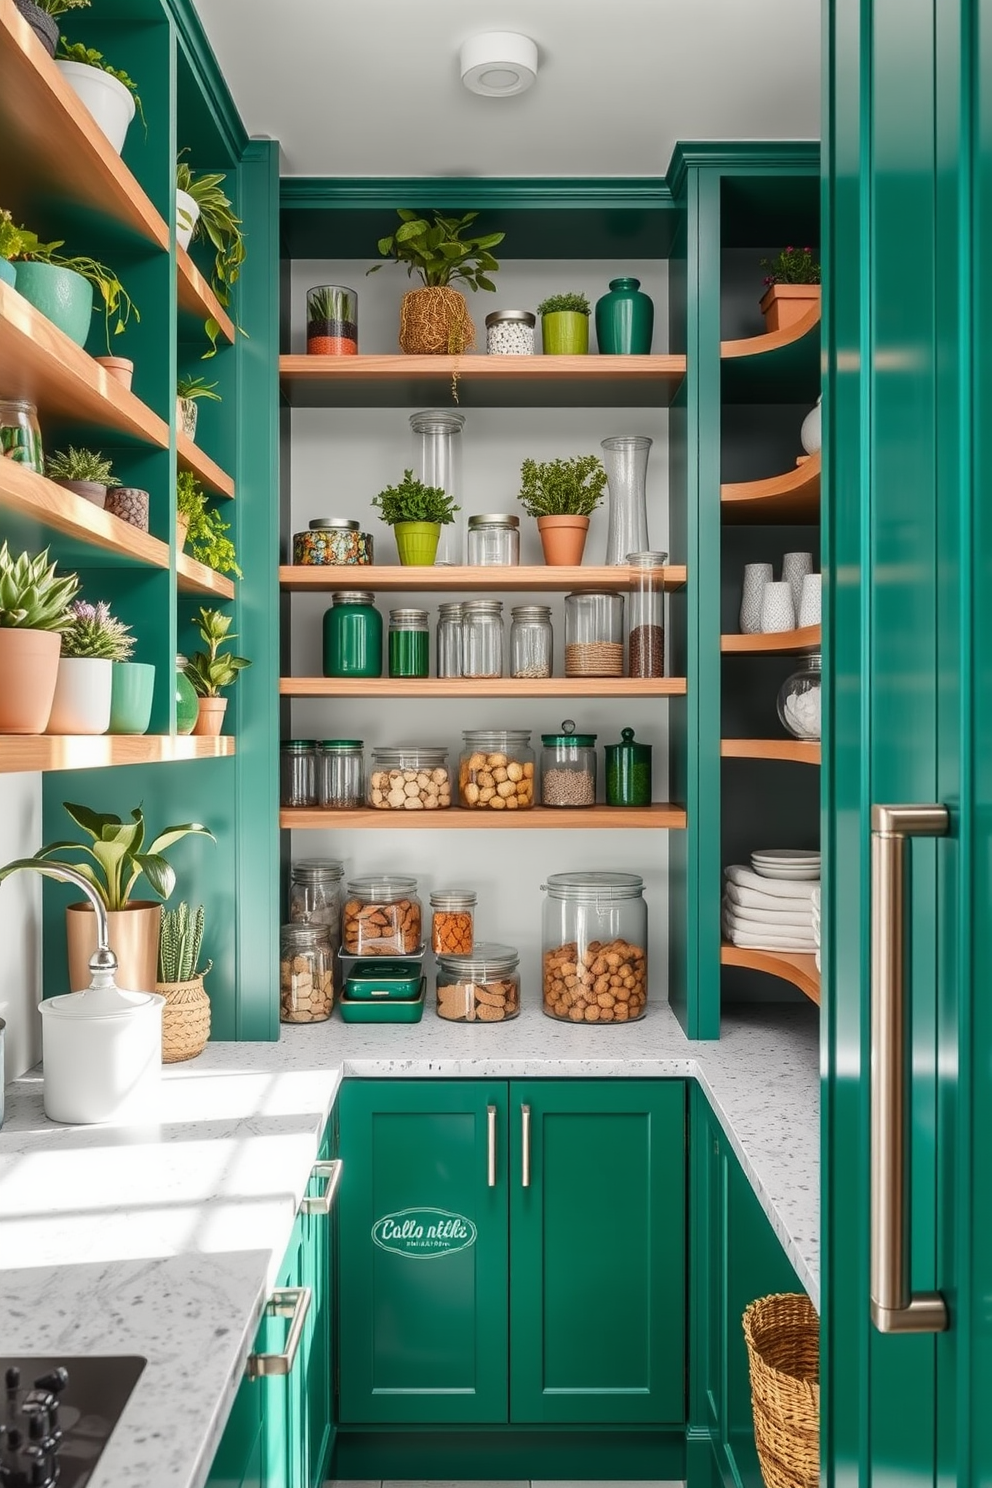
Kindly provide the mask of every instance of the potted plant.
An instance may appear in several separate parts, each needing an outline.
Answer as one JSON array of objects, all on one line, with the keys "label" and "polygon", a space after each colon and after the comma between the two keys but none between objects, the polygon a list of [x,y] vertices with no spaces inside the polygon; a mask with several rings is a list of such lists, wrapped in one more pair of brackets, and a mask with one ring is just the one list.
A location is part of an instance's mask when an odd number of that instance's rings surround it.
[{"label": "potted plant", "polygon": [[[16,270],[12,261],[17,257],[23,246],[25,237],[23,229],[17,227],[9,211],[3,208],[0,212],[0,281],[14,287],[16,276]],[[25,4],[31,3],[31,0],[24,0]]]},{"label": "potted plant", "polygon": [[163,1063],[178,1062],[194,1058],[203,1052],[209,1037],[211,1009],[202,981],[213,963],[209,962],[199,970],[198,965],[204,930],[205,913],[202,904],[193,912],[187,903],[181,902],[172,910],[166,909],[162,911],[158,956],[158,976],[154,990],[165,997],[162,1036]]},{"label": "potted plant", "polygon": [[599,458],[591,454],[567,459],[561,458],[542,464],[526,458],[522,465],[519,498],[528,514],[536,518],[546,564],[554,566],[581,564],[591,514],[601,503],[606,483],[606,473]]},{"label": "potted plant", "polygon": [[[68,863],[90,883],[100,897],[108,914],[109,942],[119,961],[118,985],[131,990],[153,991],[157,975],[161,903],[131,898],[139,877],[143,876],[157,898],[166,900],[175,888],[176,874],[162,853],[188,835],[200,835],[215,841],[212,833],[199,822],[170,826],[145,847],[145,825],[141,806],[132,810],[129,824],[112,814],[94,812],[82,805],[63,802],[68,817],[90,838],[89,844],[63,840],[44,847],[30,859],[19,861],[41,866],[47,862]],[[70,990],[79,991],[90,985],[89,959],[96,947],[95,913],[89,902],[67,905],[66,915]],[[65,857],[68,852],[85,855],[83,861]]]},{"label": "potted plant", "polygon": [[33,232],[22,227],[16,230],[19,240],[10,256],[15,266],[15,289],[30,303],[79,346],[84,346],[90,329],[93,310],[93,288],[97,289],[103,303],[108,354],[110,349],[111,316],[116,316],[115,335],[123,333],[131,313],[139,321],[140,316],[129,295],[112,269],[88,257],[60,255],[56,250],[64,246],[63,239],[43,244]]},{"label": "potted plant", "polygon": [[760,266],[769,270],[764,280],[766,288],[759,305],[765,318],[766,331],[775,332],[795,323],[801,319],[820,303],[821,265],[814,260],[812,247],[799,248],[789,245],[772,260],[761,259]]},{"label": "potted plant", "polygon": [[66,450],[57,452],[46,459],[46,473],[48,478],[102,509],[105,504],[108,487],[118,487],[121,483],[112,472],[112,463],[100,453],[70,446]]},{"label": "potted plant", "polygon": [[48,550],[34,557],[25,552],[14,559],[5,540],[0,548],[0,733],[39,735],[47,728],[56,686],[62,633],[71,623],[69,607],[77,593],[79,580],[75,574],[58,575],[55,563],[49,563]]},{"label": "potted plant", "polygon": [[46,732],[57,735],[99,735],[107,732],[111,718],[114,664],[130,660],[135,643],[129,626],[111,614],[109,605],[102,600],[94,604],[76,599],[70,606],[71,622],[63,632],[55,695]]},{"label": "potted plant", "polygon": [[[226,308],[230,305],[231,287],[237,282],[246,254],[240,221],[234,213],[232,203],[220,186],[227,178],[222,174],[196,175],[187,162],[180,157],[177,162],[176,173],[177,208],[177,238],[181,247],[187,248],[191,240],[208,241],[216,253],[210,282],[218,301]],[[211,316],[204,324],[211,346],[205,357],[215,355],[219,324]]]},{"label": "potted plant", "polygon": [[144,735],[150,726],[154,695],[156,668],[153,663],[137,662],[129,658],[114,662],[112,669],[111,712],[110,722],[107,732],[114,735]]},{"label": "potted plant", "polygon": [[[473,211],[458,219],[435,214],[430,222],[411,209],[397,209],[402,223],[395,233],[378,240],[378,250],[384,257],[406,265],[408,276],[418,275],[424,287],[405,294],[401,308],[399,343],[405,353],[447,354],[462,353],[474,345],[474,330],[463,293],[451,287],[454,281],[464,282],[473,290],[496,291],[488,275],[497,271],[500,266],[489,250],[503,240],[505,233],[488,234],[477,238],[462,238],[462,234],[479,215]],[[369,275],[384,266],[378,263],[368,270]]]},{"label": "potted plant", "polygon": [[218,511],[208,505],[207,494],[191,471],[180,471],[177,478],[177,543],[180,549],[188,542],[193,557],[220,573],[231,573],[240,578],[244,576],[237,562],[234,544],[225,535],[231,524],[223,521]]},{"label": "potted plant", "polygon": [[537,312],[541,317],[543,350],[544,354],[575,355],[588,354],[590,303],[585,294],[569,292],[548,297],[538,305]]},{"label": "potted plant", "polygon": [[198,399],[221,402],[223,397],[216,391],[217,382],[209,383],[201,376],[184,376],[177,381],[177,419],[179,427],[191,441],[195,441],[198,418]]},{"label": "potted plant", "polygon": [[186,673],[198,697],[199,717],[192,731],[196,735],[220,735],[228,699],[220,697],[220,689],[234,685],[240,671],[251,665],[250,660],[219,650],[222,643],[236,639],[236,635],[229,633],[233,618],[218,611],[201,607],[198,620],[194,621],[207,650],[193,653],[186,664]]},{"label": "potted plant", "polygon": [[14,0],[15,6],[34,31],[49,56],[54,56],[59,38],[59,27],[56,20],[70,10],[91,5],[91,0]]},{"label": "potted plant", "polygon": [[129,390],[132,386],[134,363],[132,359],[114,356],[100,356],[94,357],[94,361],[104,368],[110,377]]},{"label": "potted plant", "polygon": [[136,110],[147,133],[147,127],[137,86],[125,71],[113,67],[100,52],[81,43],[71,44],[64,37],[60,37],[56,64],[70,86],[90,113],[118,156],[123,148],[128,128]]},{"label": "potted plant", "polygon": [[455,513],[460,510],[442,488],[426,486],[407,468],[399,485],[386,488],[373,498],[372,505],[381,509],[381,520],[393,527],[400,563],[409,566],[430,566],[435,560],[442,526],[453,522]]}]

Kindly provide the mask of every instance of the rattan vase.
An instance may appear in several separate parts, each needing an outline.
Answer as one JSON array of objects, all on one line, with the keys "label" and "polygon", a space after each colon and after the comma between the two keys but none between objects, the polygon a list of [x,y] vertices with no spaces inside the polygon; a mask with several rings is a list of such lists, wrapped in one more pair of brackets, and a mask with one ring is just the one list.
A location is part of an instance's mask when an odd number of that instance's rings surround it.
[{"label": "rattan vase", "polygon": [[211,1016],[209,996],[205,992],[202,975],[185,982],[171,983],[156,982],[155,990],[167,999],[163,1010],[163,1063],[179,1062],[194,1058],[203,1052],[209,1037]]},{"label": "rattan vase", "polygon": [[806,1294],[774,1294],[753,1301],[743,1314],[743,1328],[748,1352],[756,1446],[765,1488],[819,1488],[819,1318]]},{"label": "rattan vase", "polygon": [[470,349],[475,343],[474,328],[463,293],[446,286],[429,286],[406,293],[401,303],[399,345],[406,354],[460,354]]}]

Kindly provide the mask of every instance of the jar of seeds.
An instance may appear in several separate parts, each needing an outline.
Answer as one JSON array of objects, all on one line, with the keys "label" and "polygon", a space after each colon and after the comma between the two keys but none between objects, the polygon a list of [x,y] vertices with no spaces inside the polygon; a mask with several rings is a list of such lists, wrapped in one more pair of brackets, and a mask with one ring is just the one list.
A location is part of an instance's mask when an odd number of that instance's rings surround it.
[{"label": "jar of seeds", "polygon": [[596,734],[575,734],[575,722],[569,719],[563,722],[560,733],[542,735],[541,768],[542,772],[541,795],[542,805],[550,807],[590,807],[596,804]]},{"label": "jar of seeds", "polygon": [[501,310],[490,313],[486,318],[487,353],[491,355],[534,355],[536,317],[532,312],[516,310]]},{"label": "jar of seeds", "polygon": [[553,662],[553,632],[550,607],[541,605],[524,605],[511,608],[510,654],[511,653],[511,676],[520,679],[541,679],[551,677]]}]

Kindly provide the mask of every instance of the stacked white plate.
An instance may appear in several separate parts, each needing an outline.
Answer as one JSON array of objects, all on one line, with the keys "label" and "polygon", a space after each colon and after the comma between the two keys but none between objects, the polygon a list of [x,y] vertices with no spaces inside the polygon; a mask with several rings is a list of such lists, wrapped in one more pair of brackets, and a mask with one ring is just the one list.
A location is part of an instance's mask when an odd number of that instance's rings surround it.
[{"label": "stacked white plate", "polygon": [[767,849],[751,853],[751,865],[756,874],[771,879],[791,881],[818,881],[820,877],[821,853],[794,849]]}]

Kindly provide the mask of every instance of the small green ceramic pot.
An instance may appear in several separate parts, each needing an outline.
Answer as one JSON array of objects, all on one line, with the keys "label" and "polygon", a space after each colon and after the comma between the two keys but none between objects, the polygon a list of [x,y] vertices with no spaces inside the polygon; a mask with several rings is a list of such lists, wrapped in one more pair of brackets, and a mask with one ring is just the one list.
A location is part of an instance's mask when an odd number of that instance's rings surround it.
[{"label": "small green ceramic pot", "polygon": [[589,331],[589,315],[576,311],[556,311],[542,316],[542,341],[544,354],[579,355],[588,353]]},{"label": "small green ceramic pot", "polygon": [[73,270],[37,262],[19,262],[16,266],[15,286],[18,292],[43,315],[80,347],[84,346],[90,329],[93,309],[93,290],[88,280]]},{"label": "small green ceramic pot", "polygon": [[153,664],[130,662],[114,663],[109,733],[139,735],[147,732],[150,721],[154,692],[155,668]]},{"label": "small green ceramic pot", "polygon": [[425,522],[402,522],[394,524],[394,530],[400,563],[407,566],[430,566],[434,564],[440,539],[440,524]]}]

